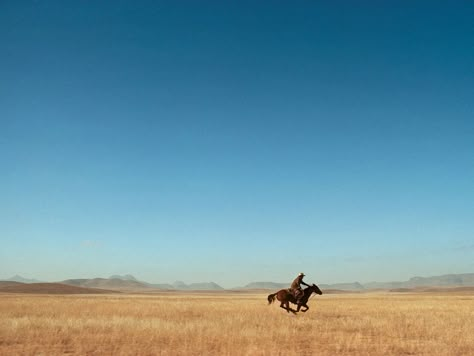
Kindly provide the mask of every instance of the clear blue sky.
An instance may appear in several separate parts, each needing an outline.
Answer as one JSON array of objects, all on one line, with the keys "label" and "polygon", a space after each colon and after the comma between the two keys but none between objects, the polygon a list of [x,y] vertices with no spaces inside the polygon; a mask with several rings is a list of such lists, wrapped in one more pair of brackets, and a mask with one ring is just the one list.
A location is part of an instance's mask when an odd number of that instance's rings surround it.
[{"label": "clear blue sky", "polygon": [[2,1],[0,5],[0,279],[16,274],[51,281],[129,273],[149,282],[213,281],[229,288],[253,281],[289,282],[300,270],[306,273],[308,282],[325,283],[350,281],[401,280],[416,275],[474,272],[474,4],[470,1],[379,1],[355,2],[299,1],[295,2],[217,1],[191,2],[161,1],[103,1],[87,2],[43,1]]}]

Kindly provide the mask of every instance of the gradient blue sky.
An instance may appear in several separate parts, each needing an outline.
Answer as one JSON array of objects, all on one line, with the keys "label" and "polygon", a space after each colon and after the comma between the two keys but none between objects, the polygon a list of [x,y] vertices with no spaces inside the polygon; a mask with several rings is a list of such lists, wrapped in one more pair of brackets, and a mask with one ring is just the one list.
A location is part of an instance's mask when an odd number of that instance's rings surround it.
[{"label": "gradient blue sky", "polygon": [[1,1],[0,6],[0,279],[16,274],[51,281],[129,273],[149,282],[212,281],[229,288],[253,281],[287,282],[303,270],[309,282],[324,283],[351,281],[400,280],[416,275],[474,272],[474,2],[428,1],[303,1],[291,2],[221,1],[187,2],[163,1],[96,1],[92,2],[38,1]]}]

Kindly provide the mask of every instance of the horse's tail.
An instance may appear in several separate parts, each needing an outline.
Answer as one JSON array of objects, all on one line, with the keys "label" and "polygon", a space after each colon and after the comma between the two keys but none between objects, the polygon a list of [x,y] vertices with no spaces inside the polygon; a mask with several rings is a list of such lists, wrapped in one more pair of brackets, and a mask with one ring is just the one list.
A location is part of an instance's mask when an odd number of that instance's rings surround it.
[{"label": "horse's tail", "polygon": [[268,295],[267,300],[268,300],[268,304],[272,304],[274,302],[275,298],[275,297],[278,292],[273,294]]}]

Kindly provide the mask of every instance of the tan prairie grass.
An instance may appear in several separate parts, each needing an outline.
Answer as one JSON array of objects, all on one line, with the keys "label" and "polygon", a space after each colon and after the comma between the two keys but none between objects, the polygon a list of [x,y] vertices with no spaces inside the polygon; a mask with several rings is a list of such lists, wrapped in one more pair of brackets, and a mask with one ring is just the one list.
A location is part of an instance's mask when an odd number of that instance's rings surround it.
[{"label": "tan prairie grass", "polygon": [[284,355],[474,355],[474,295],[449,295],[361,294],[316,296],[309,301],[310,309],[306,314],[291,315],[276,305],[267,305],[266,294],[180,294],[159,295],[120,295],[74,296],[14,295],[0,294],[0,355],[7,355]]}]

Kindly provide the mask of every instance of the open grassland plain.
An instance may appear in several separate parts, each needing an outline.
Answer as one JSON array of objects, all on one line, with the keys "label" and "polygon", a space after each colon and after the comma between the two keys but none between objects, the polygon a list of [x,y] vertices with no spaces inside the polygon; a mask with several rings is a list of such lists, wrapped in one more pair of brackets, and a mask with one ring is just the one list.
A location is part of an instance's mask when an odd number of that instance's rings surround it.
[{"label": "open grassland plain", "polygon": [[151,295],[42,295],[0,294],[0,355],[7,355],[271,355],[474,355],[474,294],[428,294],[332,294],[314,297],[309,301],[310,311],[296,315],[289,314],[276,304],[268,306],[267,294],[225,293],[204,294],[178,293]]}]

